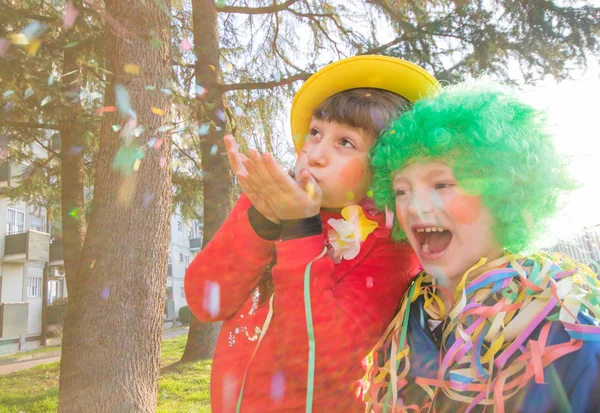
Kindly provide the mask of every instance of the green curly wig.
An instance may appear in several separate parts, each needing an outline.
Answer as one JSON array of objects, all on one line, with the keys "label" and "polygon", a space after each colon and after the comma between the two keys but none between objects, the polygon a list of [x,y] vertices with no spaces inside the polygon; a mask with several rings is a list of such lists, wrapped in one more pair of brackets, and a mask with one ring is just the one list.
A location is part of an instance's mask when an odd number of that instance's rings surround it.
[{"label": "green curly wig", "polygon": [[[566,168],[566,157],[556,151],[553,138],[547,131],[542,113],[494,86],[466,83],[445,88],[438,96],[418,101],[412,110],[393,120],[374,145],[370,154],[374,175],[371,188],[377,206],[395,211],[395,196],[392,183],[395,172],[401,170],[410,162],[443,161],[450,165],[459,184],[471,195],[480,195],[495,218],[494,232],[497,239],[508,251],[518,252],[529,246],[540,233],[549,219],[557,212],[559,195],[576,187]],[[405,239],[405,235],[396,221],[394,231],[394,239]]]}]

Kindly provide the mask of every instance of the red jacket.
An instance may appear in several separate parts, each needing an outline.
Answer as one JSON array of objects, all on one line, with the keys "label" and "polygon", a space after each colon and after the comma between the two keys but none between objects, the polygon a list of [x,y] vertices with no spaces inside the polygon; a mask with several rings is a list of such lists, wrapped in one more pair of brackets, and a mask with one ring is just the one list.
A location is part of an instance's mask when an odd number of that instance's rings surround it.
[{"label": "red jacket", "polygon": [[[213,360],[211,382],[211,404],[213,413],[235,412],[244,373],[248,367],[240,412],[305,412],[308,360],[308,338],[304,304],[304,275],[307,264],[321,253],[325,244],[328,218],[341,218],[339,213],[322,211],[323,234],[285,241],[268,241],[258,236],[250,224],[247,212],[251,204],[247,197],[242,196],[223,225],[208,244],[193,261],[186,273],[185,290],[190,309],[202,322],[223,321]],[[311,302],[316,348],[314,384],[313,412],[342,413],[365,412],[363,379],[366,372],[366,357],[392,318],[403,294],[419,268],[419,262],[408,244],[391,243],[382,214],[373,215],[365,210],[366,217],[379,223],[379,227],[363,242],[358,257],[335,264],[328,254],[315,261],[311,269]],[[272,319],[266,333],[251,362],[260,332],[269,310],[268,297],[259,297],[255,288],[273,257],[275,247],[277,262],[272,269],[274,295]]]}]

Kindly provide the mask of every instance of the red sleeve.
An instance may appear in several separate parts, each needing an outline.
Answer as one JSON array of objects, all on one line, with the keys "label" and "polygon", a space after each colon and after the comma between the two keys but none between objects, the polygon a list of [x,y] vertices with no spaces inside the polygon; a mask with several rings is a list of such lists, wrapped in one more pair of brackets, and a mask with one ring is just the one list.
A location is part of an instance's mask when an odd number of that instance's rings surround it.
[{"label": "red sleeve", "polygon": [[186,298],[190,309],[198,319],[205,322],[225,320],[230,317],[242,306],[272,260],[273,254],[274,242],[265,240],[258,236],[252,228],[248,219],[248,210],[251,205],[250,200],[243,194],[223,224],[205,248],[199,252],[187,270],[184,281]]},{"label": "red sleeve", "polygon": [[[419,263],[410,246],[376,238],[371,235],[363,246],[365,253],[356,258],[357,262],[343,277],[339,282],[335,283],[335,267],[332,259],[327,255],[313,262],[310,273],[310,296],[316,348],[315,373],[315,400],[343,389],[365,375],[362,361],[372,349],[397,310],[401,298],[419,267]],[[283,367],[287,378],[293,378],[299,388],[306,388],[308,356],[308,339],[304,303],[304,275],[307,264],[323,251],[323,235],[304,238],[277,243],[278,264],[273,269],[275,290],[274,309],[274,319],[279,325],[274,328],[278,347],[285,354]]]}]

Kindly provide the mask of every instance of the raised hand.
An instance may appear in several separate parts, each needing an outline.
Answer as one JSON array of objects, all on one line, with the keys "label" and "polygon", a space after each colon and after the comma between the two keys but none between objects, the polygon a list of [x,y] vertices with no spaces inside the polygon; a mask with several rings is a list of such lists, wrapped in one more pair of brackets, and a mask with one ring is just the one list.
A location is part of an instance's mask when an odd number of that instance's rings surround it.
[{"label": "raised hand", "polygon": [[238,180],[243,191],[250,200],[255,208],[263,215],[272,222],[278,224],[281,222],[269,205],[253,187],[247,170],[244,166],[244,162],[249,159],[239,152],[234,138],[230,135],[226,135],[224,139],[228,160],[230,165]]},{"label": "raised hand", "polygon": [[280,220],[300,219],[317,215],[320,211],[322,200],[322,191],[318,184],[308,170],[301,171],[298,183],[280,168],[273,156],[267,153],[262,155],[252,148],[249,152],[250,158],[245,157],[241,162],[248,174],[248,183],[265,201]]}]

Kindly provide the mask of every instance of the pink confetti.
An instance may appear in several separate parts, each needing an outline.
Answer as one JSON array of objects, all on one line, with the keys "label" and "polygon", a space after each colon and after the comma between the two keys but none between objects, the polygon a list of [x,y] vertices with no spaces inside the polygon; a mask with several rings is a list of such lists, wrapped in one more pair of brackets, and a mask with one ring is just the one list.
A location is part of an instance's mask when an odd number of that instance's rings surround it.
[{"label": "pink confetti", "polygon": [[390,229],[393,227],[394,217],[394,213],[390,211],[389,210],[386,205],[385,212],[386,216],[385,227],[389,229]]},{"label": "pink confetti", "polygon": [[4,38],[0,38],[0,57],[3,57],[8,51],[10,47],[11,43],[8,39]]},{"label": "pink confetti", "polygon": [[72,28],[79,13],[79,11],[74,7],[72,2],[70,0],[67,4],[64,15],[63,20],[63,28],[68,29]]},{"label": "pink confetti", "polygon": [[166,158],[164,157],[160,157],[160,167],[161,169],[165,167],[166,163]]},{"label": "pink confetti", "polygon": [[180,46],[181,50],[183,51],[187,51],[191,50],[191,45],[187,38],[185,38],[181,41]]},{"label": "pink confetti", "polygon": [[164,140],[164,139],[161,138],[157,140],[153,147],[155,150],[159,149],[162,144],[163,144]]},{"label": "pink confetti", "polygon": [[366,287],[368,288],[372,288],[373,286],[373,277],[370,277],[370,276],[366,278]]}]

